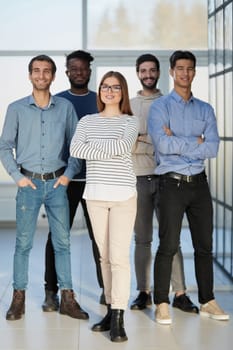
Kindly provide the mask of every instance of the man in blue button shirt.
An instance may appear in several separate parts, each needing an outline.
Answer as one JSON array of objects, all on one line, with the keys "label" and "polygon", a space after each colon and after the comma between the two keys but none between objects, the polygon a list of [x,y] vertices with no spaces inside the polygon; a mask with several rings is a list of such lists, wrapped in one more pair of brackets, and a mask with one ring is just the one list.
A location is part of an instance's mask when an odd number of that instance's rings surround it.
[{"label": "man in blue button shirt", "polygon": [[174,83],[174,88],[171,93],[156,100],[151,106],[149,114],[149,130],[156,152],[157,166],[154,173],[160,175],[159,194],[159,235],[160,241],[155,260],[154,273],[154,302],[156,306],[156,321],[161,324],[168,324],[172,322],[169,311],[169,289],[171,273],[172,259],[178,248],[183,217],[186,212],[193,243],[195,270],[198,287],[198,297],[200,304],[200,314],[218,320],[228,320],[229,316],[219,307],[214,298],[213,287],[212,235],[213,229],[213,214],[212,201],[206,176],[204,163],[206,159],[217,157],[219,142],[216,120],[213,109],[209,104],[197,99],[192,95],[191,86],[195,75],[196,59],[190,51],[175,51],[170,58],[170,73]]},{"label": "man in blue button shirt", "polygon": [[28,96],[10,104],[8,108],[0,142],[0,158],[5,168],[17,184],[18,188],[16,200],[16,222],[17,228],[14,261],[13,288],[13,297],[11,305],[6,315],[6,320],[16,320],[21,318],[25,310],[25,292],[28,282],[28,274],[29,254],[32,247],[40,206],[44,204],[52,234],[52,239],[55,252],[55,261],[57,274],[61,295],[60,313],[79,319],[88,319],[88,315],[75,300],[72,287],[70,252],[69,211],[66,190],[70,179],[81,170],[79,161],[69,156],[69,146],[77,124],[77,116],[72,104],[65,99],[50,95],[50,86],[55,78],[56,66],[53,60],[45,55],[40,55],[33,58],[29,64],[29,77],[33,88],[32,95]]},{"label": "man in blue button shirt", "polygon": [[[142,310],[152,304],[151,295],[150,279],[151,275],[151,265],[152,255],[151,248],[153,236],[153,224],[154,214],[158,215],[157,207],[159,176],[153,174],[156,164],[154,157],[154,148],[148,135],[147,126],[148,112],[150,107],[154,100],[162,96],[161,91],[156,87],[160,76],[160,63],[157,57],[151,54],[146,53],[138,57],[136,61],[136,72],[142,86],[142,90],[138,91],[137,96],[131,99],[130,103],[133,112],[139,119],[139,135],[132,154],[132,158],[134,166],[134,170],[137,177],[137,212],[134,229],[135,233],[135,252],[134,257],[137,287],[140,292],[130,306],[131,310]],[[183,257],[181,249],[178,249],[178,253],[174,256],[171,277],[171,283],[172,289],[175,293],[173,302],[173,306],[185,312],[198,312],[199,310],[186,293],[185,278],[184,274]]]}]

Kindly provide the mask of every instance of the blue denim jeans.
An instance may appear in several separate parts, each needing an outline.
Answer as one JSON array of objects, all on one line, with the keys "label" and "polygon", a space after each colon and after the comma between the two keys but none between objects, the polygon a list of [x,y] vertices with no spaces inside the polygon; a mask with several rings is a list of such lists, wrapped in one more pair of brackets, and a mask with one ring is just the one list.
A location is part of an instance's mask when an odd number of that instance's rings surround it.
[{"label": "blue denim jeans", "polygon": [[55,253],[55,265],[60,289],[72,289],[70,254],[70,240],[69,217],[69,210],[67,196],[67,187],[60,185],[55,190],[53,187],[57,179],[45,181],[34,179],[32,180],[36,187],[36,191],[30,187],[19,187],[16,198],[16,221],[17,229],[15,250],[14,259],[14,266],[13,285],[14,289],[18,289],[22,290],[26,289],[28,282],[28,276],[29,254],[32,247],[40,207],[44,204],[48,219],[49,224],[52,234],[52,240]]}]

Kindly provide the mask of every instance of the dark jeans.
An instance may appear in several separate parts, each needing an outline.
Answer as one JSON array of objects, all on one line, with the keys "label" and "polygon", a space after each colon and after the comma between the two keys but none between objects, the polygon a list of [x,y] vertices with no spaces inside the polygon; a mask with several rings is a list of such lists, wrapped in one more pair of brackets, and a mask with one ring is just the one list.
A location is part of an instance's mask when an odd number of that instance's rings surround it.
[{"label": "dark jeans", "polygon": [[[103,283],[101,270],[100,263],[100,257],[98,248],[94,239],[93,233],[85,201],[82,197],[84,191],[85,185],[85,181],[71,181],[68,186],[67,193],[69,203],[70,225],[71,229],[73,222],[78,205],[81,203],[83,210],[85,218],[90,239],[91,239],[94,258],[96,266],[97,277],[100,288],[103,288]],[[46,244],[45,259],[45,289],[53,291],[57,293],[58,289],[58,284],[56,271],[55,266],[55,260],[54,251],[51,238],[51,232],[48,233],[48,239]]]},{"label": "dark jeans", "polygon": [[199,302],[203,304],[214,298],[213,291],[213,271],[212,248],[213,214],[212,201],[206,177],[204,177],[198,181],[189,183],[166,177],[161,175],[159,187],[159,211],[160,215],[159,228],[159,235],[160,241],[155,260],[154,269],[154,300],[155,304],[159,304],[163,302],[169,303],[169,290],[171,274],[172,260],[180,241],[180,235],[183,217],[186,212],[191,234],[192,242],[194,249],[194,257],[195,271],[198,288],[198,294]]},{"label": "dark jeans", "polygon": [[[135,261],[135,268],[137,283],[137,289],[140,291],[147,291],[151,290],[151,268],[152,256],[151,247],[153,236],[153,221],[154,213],[156,213],[157,219],[159,215],[157,206],[158,206],[159,177],[154,175],[147,176],[137,176],[137,212],[135,224]],[[185,281],[182,252],[180,248],[179,248],[173,260],[171,278],[171,284],[174,292],[186,290]]]}]

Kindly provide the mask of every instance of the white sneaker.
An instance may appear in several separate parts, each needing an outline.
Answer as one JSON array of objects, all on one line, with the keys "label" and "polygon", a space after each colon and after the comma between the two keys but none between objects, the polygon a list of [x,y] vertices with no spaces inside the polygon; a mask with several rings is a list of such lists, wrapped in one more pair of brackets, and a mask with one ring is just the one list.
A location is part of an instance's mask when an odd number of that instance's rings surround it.
[{"label": "white sneaker", "polygon": [[217,320],[229,320],[230,316],[221,309],[215,300],[215,298],[207,303],[200,306],[200,315],[211,318]]},{"label": "white sneaker", "polygon": [[167,303],[162,303],[157,305],[155,313],[156,321],[160,324],[165,324],[167,325],[172,323],[172,320],[169,311],[169,304]]}]

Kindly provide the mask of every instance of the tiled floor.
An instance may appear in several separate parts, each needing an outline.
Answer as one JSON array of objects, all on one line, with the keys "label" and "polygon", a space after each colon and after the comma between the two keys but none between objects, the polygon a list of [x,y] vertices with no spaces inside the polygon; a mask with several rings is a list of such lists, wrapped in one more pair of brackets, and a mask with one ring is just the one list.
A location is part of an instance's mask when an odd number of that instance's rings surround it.
[{"label": "tiled floor", "polygon": [[[18,321],[5,321],[5,314],[11,301],[12,293],[12,265],[15,236],[14,229],[0,229],[0,350],[82,350],[105,350],[115,349],[152,350],[232,350],[233,336],[233,286],[215,266],[215,277],[216,297],[222,307],[230,313],[231,317],[230,321],[215,321],[195,315],[186,314],[176,309],[172,309],[173,321],[172,325],[168,326],[157,324],[154,319],[154,306],[144,311],[126,311],[125,324],[128,337],[128,342],[118,344],[110,342],[108,332],[99,334],[91,331],[91,325],[100,319],[105,312],[105,307],[98,304],[99,297],[101,292],[97,285],[95,271],[90,242],[85,230],[81,231],[72,230],[72,264],[74,288],[81,306],[89,312],[90,317],[89,321],[80,321],[55,313],[43,313],[41,307],[44,296],[43,283],[44,261],[44,249],[46,238],[46,228],[38,228],[30,260],[30,281],[26,297],[26,312],[24,318]],[[197,303],[197,297],[189,236],[188,232],[183,232],[182,237],[182,246],[185,258],[185,266],[186,280],[191,298]],[[131,300],[136,296],[136,286],[133,267],[132,268]],[[132,241],[131,259],[133,263],[133,243]],[[156,246],[154,241],[154,251]]]}]

